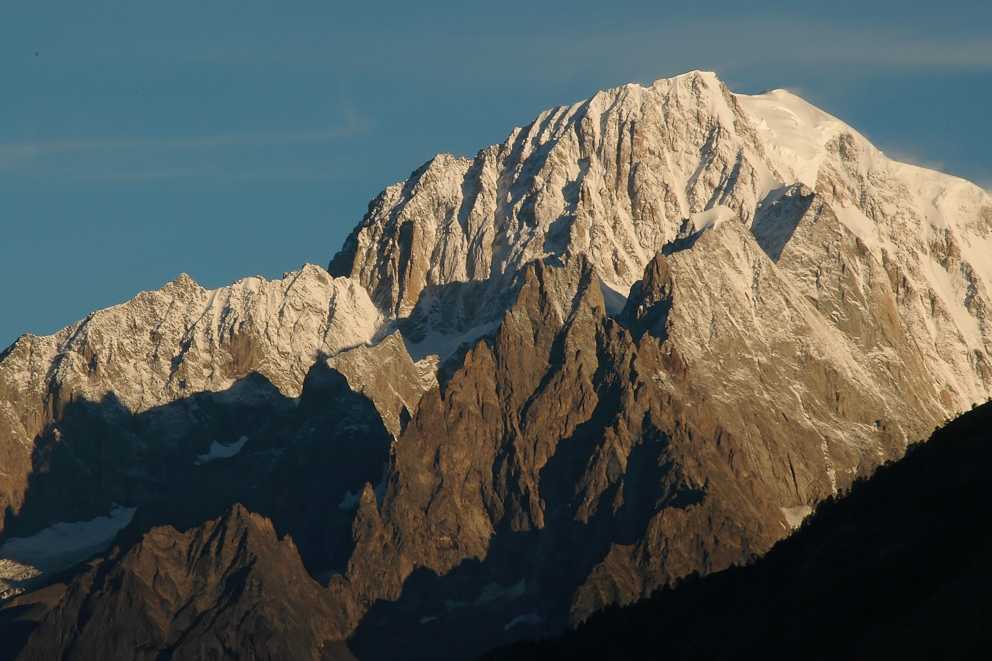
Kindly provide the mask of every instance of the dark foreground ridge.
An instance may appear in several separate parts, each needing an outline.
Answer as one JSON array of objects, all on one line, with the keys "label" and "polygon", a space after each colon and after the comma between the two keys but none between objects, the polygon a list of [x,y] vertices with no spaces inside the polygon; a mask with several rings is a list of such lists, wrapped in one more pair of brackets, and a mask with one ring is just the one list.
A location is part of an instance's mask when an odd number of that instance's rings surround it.
[{"label": "dark foreground ridge", "polygon": [[511,645],[488,654],[487,660],[569,658],[622,659],[646,658],[683,659],[778,658],[802,659],[921,658],[986,658],[992,635],[986,616],[992,578],[988,560],[992,551],[992,476],[992,406],[991,402],[960,417],[935,433],[929,443],[912,446],[904,459],[881,468],[872,478],[857,482],[848,495],[824,502],[799,530],[751,566],[734,568],[701,578],[693,576],[632,606],[607,608],[561,638]]}]

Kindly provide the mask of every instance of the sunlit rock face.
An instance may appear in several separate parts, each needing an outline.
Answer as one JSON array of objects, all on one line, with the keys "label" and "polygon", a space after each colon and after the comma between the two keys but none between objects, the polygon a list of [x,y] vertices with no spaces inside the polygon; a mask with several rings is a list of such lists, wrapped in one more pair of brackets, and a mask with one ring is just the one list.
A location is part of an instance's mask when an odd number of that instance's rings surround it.
[{"label": "sunlit rock face", "polygon": [[[592,262],[608,293],[610,307],[617,307],[657,252],[673,242],[732,217],[751,230],[772,259],[819,309],[823,317],[883,362],[908,359],[886,351],[894,333],[906,336],[938,388],[938,409],[960,411],[985,398],[992,378],[988,306],[992,269],[992,201],[981,188],[958,178],[890,160],[852,128],[783,89],[755,96],[733,94],[710,72],[693,72],[644,87],[634,84],[600,92],[585,101],[545,111],[530,126],[512,131],[504,143],[481,150],[473,160],[440,154],[401,182],[382,191],[329,266],[333,273],[357,278],[384,313],[431,326],[440,334],[456,334],[492,318],[510,277],[532,259],[566,261],[581,253]],[[473,297],[442,295],[456,283],[473,283]],[[886,330],[872,329],[878,316]]]}]

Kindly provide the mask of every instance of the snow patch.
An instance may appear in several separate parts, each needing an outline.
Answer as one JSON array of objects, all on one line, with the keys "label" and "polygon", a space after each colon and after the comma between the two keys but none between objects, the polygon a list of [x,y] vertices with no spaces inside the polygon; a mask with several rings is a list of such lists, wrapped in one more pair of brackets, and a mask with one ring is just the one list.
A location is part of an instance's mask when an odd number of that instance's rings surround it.
[{"label": "snow patch", "polygon": [[798,181],[813,189],[818,179],[820,167],[827,155],[826,145],[833,137],[844,131],[855,133],[849,126],[786,90],[777,89],[760,95],[735,95],[746,113],[750,116],[759,133],[766,150],[789,181]]},{"label": "snow patch", "polygon": [[0,598],[5,598],[24,591],[37,579],[48,573],[64,570],[107,548],[119,531],[128,525],[137,509],[114,506],[108,515],[85,521],[56,523],[28,537],[8,539],[0,548]]},{"label": "snow patch", "polygon": [[487,584],[476,600],[475,605],[482,605],[503,599],[515,599],[526,593],[526,580],[522,579],[508,588],[495,583]]},{"label": "snow patch", "polygon": [[246,436],[242,436],[239,440],[229,445],[222,444],[216,441],[213,441],[207,453],[198,455],[194,461],[194,465],[202,465],[213,461],[227,459],[235,456],[241,452],[248,439]]},{"label": "snow patch", "polygon": [[339,509],[345,511],[350,511],[357,508],[360,500],[360,492],[353,493],[348,489],[343,496],[338,506]]},{"label": "snow patch", "polygon": [[449,610],[455,610],[470,607],[478,607],[487,605],[497,601],[517,599],[526,593],[526,579],[522,579],[511,586],[503,586],[494,582],[487,584],[482,591],[473,602],[460,601],[456,600],[445,600],[445,607]]},{"label": "snow patch", "polygon": [[442,331],[435,331],[428,333],[422,340],[415,342],[406,339],[406,346],[408,353],[415,362],[420,363],[426,359],[431,359],[431,364],[437,365],[465,344],[472,344],[484,336],[493,332],[499,325],[499,320],[493,320],[475,326],[459,333],[446,333]]},{"label": "snow patch", "polygon": [[737,217],[737,213],[732,209],[726,206],[720,205],[716,205],[707,210],[691,215],[688,222],[692,229],[693,234],[699,233],[716,227],[727,221]]},{"label": "snow patch", "polygon": [[882,243],[875,223],[859,209],[852,205],[837,205],[832,207],[839,221],[865,244],[871,252],[877,255],[881,254]]},{"label": "snow patch", "polygon": [[786,522],[791,529],[797,529],[802,523],[812,512],[812,507],[805,505],[789,507],[780,508],[786,520]]},{"label": "snow patch", "polygon": [[510,620],[504,627],[504,631],[508,631],[514,627],[520,625],[526,625],[535,626],[540,624],[543,622],[543,618],[536,613],[529,613],[517,616]]},{"label": "snow patch", "polygon": [[956,290],[956,286],[947,270],[931,255],[923,261],[924,268],[923,272],[931,289],[943,304],[944,309],[953,324],[963,336],[970,346],[982,347],[982,332],[979,320],[970,314],[964,304],[965,292]]}]

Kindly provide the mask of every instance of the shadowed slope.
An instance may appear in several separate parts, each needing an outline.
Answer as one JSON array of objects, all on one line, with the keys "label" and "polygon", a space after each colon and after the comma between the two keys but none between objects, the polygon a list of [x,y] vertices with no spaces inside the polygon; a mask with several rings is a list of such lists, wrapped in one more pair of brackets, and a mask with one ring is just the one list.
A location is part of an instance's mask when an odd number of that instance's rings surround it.
[{"label": "shadowed slope", "polygon": [[221,517],[184,532],[168,527],[153,528],[130,550],[119,550],[104,560],[95,562],[90,570],[72,583],[52,614],[32,634],[19,659],[163,659],[304,659],[333,658],[335,649],[347,659],[344,649],[327,642],[340,637],[340,625],[329,603],[327,592],[306,573],[292,540],[278,538],[270,521],[237,505]]},{"label": "shadowed slope", "polygon": [[929,443],[913,446],[904,459],[880,469],[872,478],[856,483],[848,495],[822,504],[798,533],[779,544],[753,566],[736,568],[702,578],[692,577],[633,606],[605,610],[560,639],[518,645],[491,653],[487,659],[626,658],[703,659],[762,658],[832,659],[865,658],[981,658],[992,639],[983,614],[992,579],[987,560],[992,549],[992,535],[987,524],[992,517],[992,479],[987,468],[992,462],[992,404],[987,404],[936,431]]}]

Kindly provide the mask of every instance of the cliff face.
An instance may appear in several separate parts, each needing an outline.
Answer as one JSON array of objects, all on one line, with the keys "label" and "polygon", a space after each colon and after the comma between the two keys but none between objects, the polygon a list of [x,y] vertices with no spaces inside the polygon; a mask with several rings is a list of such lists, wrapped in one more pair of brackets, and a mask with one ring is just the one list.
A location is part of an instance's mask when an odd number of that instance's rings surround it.
[{"label": "cliff face", "polygon": [[120,550],[95,564],[72,584],[55,611],[31,636],[21,656],[26,659],[160,658],[164,655],[177,659],[257,659],[322,658],[326,641],[342,636],[326,591],[307,574],[291,539],[278,539],[270,521],[236,505],[223,517],[182,532],[170,527],[153,528],[127,551]]},{"label": "cliff face", "polygon": [[[240,544],[221,544],[231,567],[317,576],[301,593],[320,621],[265,612],[251,647],[231,652],[316,658],[345,637],[360,657],[432,656],[440,639],[451,654],[476,655],[491,644],[575,624],[607,605],[631,602],[690,573],[716,571],[757,557],[797,526],[812,508],[992,391],[990,311],[992,274],[992,199],[972,183],[889,160],[850,127],[786,92],[734,95],[713,74],[694,72],[645,87],[630,84],[548,112],[470,160],[441,155],[377,197],[326,272],[310,265],[275,282],[252,277],[211,292],[184,277],[49,336],[21,338],[0,357],[0,582],[14,592],[57,580],[69,564],[42,567],[25,549],[61,526],[83,524],[124,508],[134,516],[100,539],[100,549],[116,545],[92,571],[79,574],[40,625],[54,637],[32,639],[28,650],[116,652],[104,631],[82,622],[98,609],[134,604],[121,630],[137,627],[159,652],[226,638],[202,619],[186,624],[178,600],[162,604],[156,591],[114,592],[144,570],[175,576],[187,596],[221,589],[224,577],[148,549],[171,535],[185,555],[237,502],[270,521],[276,540],[247,560]],[[256,597],[203,606],[219,624],[254,605]]]},{"label": "cliff face", "polygon": [[[992,281],[992,201],[982,189],[961,179],[889,160],[854,129],[781,89],[759,96],[733,95],[712,73],[694,72],[647,86],[628,85],[598,93],[586,101],[544,112],[529,127],[514,130],[503,144],[487,147],[472,160],[441,155],[377,197],[330,266],[331,273],[356,277],[386,313],[432,327],[435,336],[458,335],[498,317],[507,281],[533,258],[565,261],[584,253],[605,286],[611,311],[619,307],[650,261],[664,246],[729,218],[751,229],[783,274],[843,335],[892,371],[922,369],[937,391],[931,407],[946,413],[963,410],[988,396],[992,374],[989,298]],[[451,290],[473,290],[470,304]],[[443,299],[445,313],[427,313]]]},{"label": "cliff face", "polygon": [[980,608],[974,608],[992,583],[987,558],[992,539],[985,527],[992,505],[987,495],[991,480],[987,472],[992,438],[992,405],[986,404],[939,429],[927,443],[914,446],[904,459],[884,467],[840,498],[823,504],[795,535],[779,543],[757,563],[704,577],[694,577],[627,608],[613,608],[592,617],[586,624],[554,640],[516,645],[490,653],[488,659],[603,658],[638,658],[645,649],[670,659],[799,658],[981,658],[991,638]]},{"label": "cliff face", "polygon": [[[515,575],[526,580],[521,599],[541,602],[540,620],[550,628],[580,621],[607,604],[631,602],[693,571],[713,571],[749,561],[798,524],[816,503],[904,449],[905,434],[926,434],[917,417],[928,398],[881,388],[845,342],[789,284],[747,230],[734,223],[709,230],[687,248],[656,257],[620,317],[609,318],[592,264],[582,258],[563,268],[538,263],[523,270],[518,297],[493,336],[474,345],[449,381],[427,395],[397,443],[381,503],[369,496],[360,503],[355,552],[345,577],[334,585],[343,598],[370,605],[381,599],[406,601],[410,620],[423,617],[423,601],[446,587],[429,584],[419,596],[405,581],[420,568],[444,577],[470,561],[494,568],[470,589],[471,579],[461,579],[462,589],[480,593],[502,570],[504,585]],[[368,623],[360,627],[356,650],[384,633]],[[752,297],[753,283],[761,283],[761,297]],[[369,653],[389,654],[370,642]],[[492,618],[477,604],[480,619]]]},{"label": "cliff face", "polygon": [[19,513],[24,503],[30,474],[47,470],[38,451],[45,437],[61,442],[60,423],[73,403],[97,403],[111,398],[122,414],[138,415],[202,393],[226,391],[252,373],[265,377],[283,397],[298,397],[307,374],[317,357],[369,341],[381,319],[361,285],[347,279],[333,279],[318,267],[308,266],[275,282],[251,277],[219,290],[205,290],[184,274],[158,291],[143,292],[127,303],[96,312],[50,337],[23,336],[3,354],[0,364],[0,447],[5,467],[0,483],[0,532],[6,518]]},{"label": "cliff face", "polygon": [[766,184],[777,176],[739,102],[713,74],[696,72],[647,86],[632,85],[601,92],[582,102],[544,112],[527,128],[514,130],[503,144],[483,149],[473,160],[440,155],[413,174],[407,182],[389,187],[371,204],[369,212],[332,263],[331,272],[356,276],[380,306],[401,315],[412,310],[424,288],[466,280],[484,280],[519,270],[527,261],[550,254],[560,258],[578,252],[588,253],[602,280],[623,296],[653,255],[676,235],[684,218],[719,204],[730,208],[747,220],[753,215]]}]

